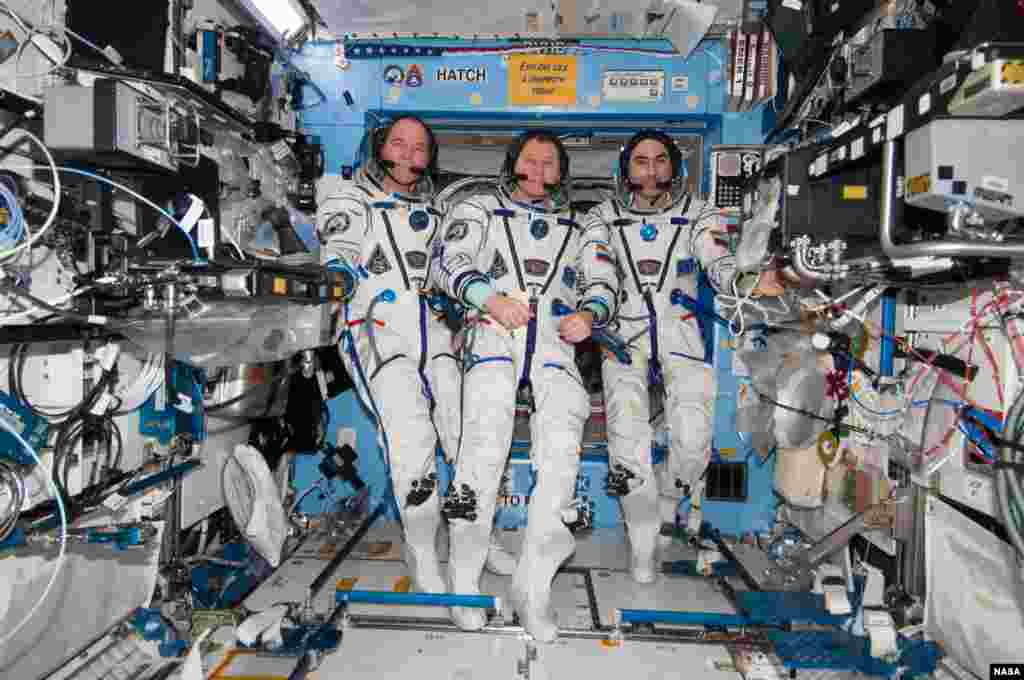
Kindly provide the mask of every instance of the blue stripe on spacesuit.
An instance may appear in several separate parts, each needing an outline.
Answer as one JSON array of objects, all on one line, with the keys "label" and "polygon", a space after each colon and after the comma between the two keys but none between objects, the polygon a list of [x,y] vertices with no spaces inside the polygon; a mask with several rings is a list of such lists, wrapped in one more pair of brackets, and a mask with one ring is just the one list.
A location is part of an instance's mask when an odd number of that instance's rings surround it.
[{"label": "blue stripe on spacesuit", "polygon": [[582,383],[565,365],[554,362],[546,362],[543,364],[543,368],[551,368],[559,370],[564,372],[578,384],[586,390],[585,386]]},{"label": "blue stripe on spacesuit", "polygon": [[513,363],[513,358],[510,356],[494,356],[496,357],[475,358],[471,357],[467,357],[467,362],[465,368],[465,373],[467,373],[479,364],[496,362]]},{"label": "blue stripe on spacesuit", "polygon": [[388,470],[388,477],[390,486],[390,447],[386,430],[384,427],[382,418],[373,398],[369,382],[366,377],[355,349],[355,339],[350,330],[346,330],[342,336],[343,341],[357,374],[356,378],[361,382],[369,407],[375,418],[384,444],[383,453],[385,466]]},{"label": "blue stripe on spacesuit", "polygon": [[642,294],[649,317],[648,331],[651,344],[651,354],[648,365],[648,384],[654,387],[662,383],[662,377],[659,356],[657,324],[657,316],[649,288],[645,288],[638,273],[629,242],[624,230],[619,230],[619,236],[622,243],[628,265],[638,291]]},{"label": "blue stripe on spacesuit", "polygon": [[419,295],[420,309],[420,347],[421,351],[418,369],[422,385],[422,390],[429,403],[429,408],[432,413],[435,406],[435,400],[425,371],[425,367],[428,351],[427,322],[427,314],[428,308],[425,297]]},{"label": "blue stripe on spacesuit", "polygon": [[661,367],[659,346],[658,343],[658,328],[657,313],[651,296],[650,289],[646,289],[643,296],[649,315],[649,335],[651,346],[651,355],[649,363],[649,370],[648,381],[650,385],[655,386],[662,384],[663,380],[663,375]]},{"label": "blue stripe on spacesuit", "polygon": [[[532,391],[531,371],[531,367],[536,348],[537,322],[537,307],[536,298],[530,300],[530,309],[531,315],[528,322],[525,354],[523,365],[523,371],[518,384],[518,388],[530,387]],[[534,405],[531,403],[531,410]],[[532,392],[531,394],[531,401],[532,402]]]},{"label": "blue stripe on spacesuit", "polygon": [[493,214],[497,216],[506,217],[514,217],[516,213],[512,210],[504,208],[497,208],[493,210]]},{"label": "blue stripe on spacesuit", "polygon": [[[681,233],[684,224],[678,224],[667,251],[667,258],[671,258]],[[657,291],[659,292],[663,289],[670,266],[663,266],[657,287]]]},{"label": "blue stripe on spacesuit", "polygon": [[515,245],[515,241],[513,236],[511,226],[508,217],[504,217],[503,221],[507,240],[512,258],[518,284],[522,291],[526,290],[525,280],[522,271],[522,265],[520,261],[518,251]]},{"label": "blue stripe on spacesuit", "polygon": [[541,295],[546,294],[556,275],[562,258],[573,233],[571,230],[567,230],[565,237],[553,263],[552,262],[551,272],[541,291]]},{"label": "blue stripe on spacesuit", "polygon": [[705,359],[701,357],[698,357],[684,353],[672,351],[669,352],[670,355],[688,359],[696,362],[703,363],[705,362]]},{"label": "blue stripe on spacesuit", "polygon": [[[705,361],[713,365],[715,348],[713,321],[704,315],[698,315],[698,321],[705,348]],[[698,303],[707,309],[714,309],[715,303],[715,290],[704,271],[698,274]]]}]

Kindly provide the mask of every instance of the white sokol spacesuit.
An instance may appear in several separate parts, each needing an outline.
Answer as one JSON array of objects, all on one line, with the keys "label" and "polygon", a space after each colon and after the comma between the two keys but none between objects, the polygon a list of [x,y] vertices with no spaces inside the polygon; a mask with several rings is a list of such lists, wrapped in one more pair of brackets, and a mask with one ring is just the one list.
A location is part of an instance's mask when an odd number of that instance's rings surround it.
[{"label": "white sokol spacesuit", "polygon": [[[534,315],[528,325],[509,332],[488,314],[474,311],[468,315],[464,354],[462,443],[453,484],[444,509],[450,521],[451,546],[449,572],[454,593],[477,594],[499,487],[513,437],[517,391],[526,386],[532,394],[531,435],[531,464],[537,476],[531,496],[523,545],[513,578],[512,599],[528,632],[545,642],[557,637],[557,627],[550,609],[550,586],[556,571],[574,551],[575,541],[564,521],[571,520],[583,427],[590,414],[590,401],[574,361],[574,346],[559,337],[559,304],[595,312],[595,325],[608,322],[616,294],[614,266],[608,248],[606,227],[598,221],[589,231],[581,228],[565,201],[544,207],[516,202],[506,180],[494,193],[477,195],[453,206],[446,220],[438,280],[449,295],[475,307],[468,290],[483,283],[495,293],[513,297],[529,305]],[[485,623],[482,611],[454,608],[453,619],[462,629],[480,629]],[[507,176],[525,142],[521,139],[506,161]],[[562,178],[569,160],[559,145]]]},{"label": "white sokol spacesuit", "polygon": [[[632,575],[637,582],[650,583],[656,579],[654,554],[662,521],[672,521],[680,499],[692,491],[699,498],[699,483],[710,455],[716,380],[713,367],[704,362],[705,350],[696,315],[680,304],[683,295],[696,300],[699,270],[703,268],[715,289],[727,289],[735,277],[735,263],[726,249],[715,242],[710,228],[716,224],[704,204],[683,190],[680,153],[670,138],[657,132],[635,137],[624,149],[619,171],[620,187],[626,185],[630,150],[645,137],[671,146],[674,179],[659,208],[644,210],[637,207],[627,188],[595,208],[586,216],[585,225],[607,225],[621,278],[618,332],[631,346],[632,365],[626,365],[606,355],[602,365],[610,462],[608,493],[620,496],[633,554]],[[670,436],[669,455],[663,463],[653,466],[649,389],[652,385],[657,389],[663,384],[665,417]]]},{"label": "white sokol spacesuit", "polygon": [[364,404],[377,420],[379,437],[388,460],[394,495],[404,527],[406,558],[419,592],[447,592],[436,550],[436,536],[441,520],[435,453],[439,438],[446,455],[453,456],[458,447],[460,368],[452,348],[452,333],[430,308],[425,294],[432,242],[441,225],[442,213],[433,203],[428,180],[421,181],[416,195],[387,194],[374,174],[372,157],[365,170],[360,170],[352,181],[336,175],[325,176],[318,186],[318,233],[323,243],[321,259],[325,264],[347,267],[356,273],[357,289],[341,315],[342,357]]}]

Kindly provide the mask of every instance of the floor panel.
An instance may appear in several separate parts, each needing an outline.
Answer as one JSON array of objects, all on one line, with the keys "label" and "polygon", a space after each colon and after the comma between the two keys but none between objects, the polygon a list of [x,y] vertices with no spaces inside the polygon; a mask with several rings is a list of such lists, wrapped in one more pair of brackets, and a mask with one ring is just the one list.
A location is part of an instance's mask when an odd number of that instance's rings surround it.
[{"label": "floor panel", "polygon": [[309,680],[331,680],[337,678],[358,680],[523,680],[518,673],[518,665],[525,656],[525,643],[517,637],[459,633],[429,632],[406,630],[375,630],[351,628],[346,630],[341,649],[336,653],[325,658],[320,668],[309,676]]},{"label": "floor panel", "polygon": [[[345,629],[341,650],[327,657],[310,679],[344,678],[475,680],[543,680],[580,677],[606,678],[617,677],[650,678],[677,677],[738,678],[728,670],[729,652],[722,646],[628,641],[614,648],[598,639],[561,639],[551,645],[535,645],[536,657],[527,664],[527,644],[522,635],[487,635],[445,630],[424,631],[361,628],[357,624]],[[551,595],[560,626],[567,630],[594,630],[596,616],[602,627],[612,625],[615,608],[733,612],[725,596],[704,579],[660,575],[655,585],[636,585],[629,576],[629,546],[622,529],[596,531],[578,537],[576,555],[555,578]],[[335,584],[347,578],[354,589],[392,591],[402,586],[407,572],[401,556],[401,529],[395,522],[375,525],[345,561],[335,571],[315,605],[320,612],[334,607]],[[344,545],[345,536],[332,542],[326,536],[310,539],[244,602],[249,609],[259,611],[280,602],[303,601],[310,584],[330,562],[330,543]],[[446,621],[450,618],[446,608],[353,604],[350,611],[356,617],[419,619]],[[507,594],[510,578],[483,572],[481,591],[501,597],[506,607],[506,623],[512,623]],[[695,558],[691,547],[674,543],[659,556],[664,561]],[[523,532],[502,531],[498,538],[512,551],[517,553]],[[447,555],[446,531],[439,539],[439,554]],[[528,675],[519,673],[528,665]]]}]

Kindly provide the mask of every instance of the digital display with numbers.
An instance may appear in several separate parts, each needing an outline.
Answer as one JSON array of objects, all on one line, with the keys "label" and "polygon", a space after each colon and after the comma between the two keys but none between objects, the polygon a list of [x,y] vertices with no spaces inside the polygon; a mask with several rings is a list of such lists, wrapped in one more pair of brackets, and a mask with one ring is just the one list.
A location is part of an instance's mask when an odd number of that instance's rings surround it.
[{"label": "digital display with numbers", "polygon": [[711,196],[715,206],[720,209],[737,208],[742,206],[744,188],[748,180],[760,170],[763,148],[747,145],[712,149],[712,179]]},{"label": "digital display with numbers", "polygon": [[723,153],[718,156],[717,163],[717,169],[719,177],[736,177],[740,175],[741,171],[741,156],[737,153]]}]

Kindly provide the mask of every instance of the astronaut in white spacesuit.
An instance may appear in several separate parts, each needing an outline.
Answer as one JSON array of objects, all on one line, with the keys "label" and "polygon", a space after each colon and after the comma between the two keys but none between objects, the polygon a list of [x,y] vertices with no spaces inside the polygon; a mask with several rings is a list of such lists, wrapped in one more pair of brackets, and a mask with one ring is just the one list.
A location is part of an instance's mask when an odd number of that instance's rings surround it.
[{"label": "astronaut in white spacesuit", "polygon": [[459,438],[460,368],[452,349],[451,332],[430,308],[426,295],[429,255],[444,215],[433,202],[433,181],[437,148],[432,131],[418,118],[405,116],[370,134],[368,160],[352,179],[330,174],[319,183],[317,229],[322,245],[321,260],[330,267],[348,268],[357,279],[357,287],[342,316],[342,356],[364,404],[377,420],[379,439],[388,461],[392,487],[404,529],[406,561],[420,592],[446,593],[435,544],[441,518],[435,456],[438,439],[448,457],[454,457]]},{"label": "astronaut in white spacesuit", "polygon": [[[508,151],[497,191],[474,196],[452,207],[445,221],[439,281],[448,294],[471,308],[466,329],[462,444],[451,491],[445,503],[451,538],[449,572],[453,593],[477,594],[499,486],[512,441],[517,391],[531,395],[531,465],[536,474],[522,550],[514,573],[511,596],[526,630],[539,640],[550,641],[557,637],[557,625],[550,607],[550,588],[556,571],[575,549],[575,540],[564,522],[571,521],[583,427],[590,413],[590,402],[574,361],[574,344],[589,336],[593,328],[606,325],[614,313],[617,284],[605,226],[598,221],[590,231],[581,229],[569,204],[566,186],[570,160],[558,137],[538,130],[521,136]],[[480,610],[453,608],[453,617],[460,629],[477,630],[486,623]]]},{"label": "astronaut in white spacesuit", "polygon": [[[716,290],[732,295],[742,295],[756,284],[755,294],[779,294],[775,274],[739,276],[731,253],[715,239],[716,214],[686,190],[682,154],[671,138],[664,133],[648,130],[635,134],[620,153],[615,197],[595,207],[585,218],[586,228],[606,224],[621,278],[618,324],[619,335],[631,343],[631,366],[606,355],[602,364],[610,463],[607,492],[620,497],[632,549],[631,577],[641,584],[656,580],[655,555],[661,521],[673,521],[680,499],[692,493],[695,506],[699,504],[703,474],[710,456],[716,380],[713,367],[705,362],[705,350],[694,305],[684,306],[684,301],[697,299],[698,273],[702,269]],[[669,456],[656,467],[652,464],[649,390],[664,388],[665,418],[670,433]]]}]

